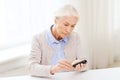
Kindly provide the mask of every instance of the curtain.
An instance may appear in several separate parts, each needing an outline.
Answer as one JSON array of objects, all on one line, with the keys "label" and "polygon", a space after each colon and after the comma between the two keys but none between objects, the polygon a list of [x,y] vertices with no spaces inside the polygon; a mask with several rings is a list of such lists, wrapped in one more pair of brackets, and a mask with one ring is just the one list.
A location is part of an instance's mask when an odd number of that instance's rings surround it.
[{"label": "curtain", "polygon": [[92,24],[90,28],[89,39],[90,39],[90,43],[89,47],[92,47],[91,50],[92,57],[90,58],[92,58],[93,68],[105,68],[112,64],[113,62],[114,57],[112,47],[113,49],[112,42],[113,39],[110,31],[111,27],[110,28],[111,23],[109,23],[109,0],[93,0],[92,7],[93,12],[91,16],[92,16],[91,18]]},{"label": "curtain", "polygon": [[81,40],[85,51],[84,51],[86,54],[87,52],[90,57],[90,67],[94,69],[102,68],[106,68],[110,66],[109,65],[113,64],[114,59],[113,50],[113,43],[112,45],[113,40],[113,36],[111,30],[111,25],[113,24],[111,24],[109,19],[111,19],[110,16],[109,11],[110,13],[109,9],[111,5],[110,4],[110,0],[75,0],[77,1],[70,0],[73,5],[74,5],[78,8],[80,15],[80,20],[77,26],[78,28],[76,29],[79,33],[81,37],[82,40]]},{"label": "curtain", "polygon": [[113,36],[113,44],[114,48],[115,60],[116,62],[120,62],[120,0],[114,0],[110,1],[112,2],[112,8],[113,6],[112,11],[115,11],[113,12],[112,13],[113,17],[114,15],[113,20],[113,30],[112,28]]}]

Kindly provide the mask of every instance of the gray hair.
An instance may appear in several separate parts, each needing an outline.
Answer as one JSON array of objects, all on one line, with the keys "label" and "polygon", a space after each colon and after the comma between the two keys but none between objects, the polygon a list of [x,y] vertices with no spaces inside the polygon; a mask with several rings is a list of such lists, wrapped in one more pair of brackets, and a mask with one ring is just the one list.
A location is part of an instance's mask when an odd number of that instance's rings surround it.
[{"label": "gray hair", "polygon": [[63,6],[62,8],[60,8],[55,12],[54,17],[56,18],[60,18],[66,16],[74,16],[78,18],[79,16],[79,15],[76,9],[71,5],[67,5]]}]

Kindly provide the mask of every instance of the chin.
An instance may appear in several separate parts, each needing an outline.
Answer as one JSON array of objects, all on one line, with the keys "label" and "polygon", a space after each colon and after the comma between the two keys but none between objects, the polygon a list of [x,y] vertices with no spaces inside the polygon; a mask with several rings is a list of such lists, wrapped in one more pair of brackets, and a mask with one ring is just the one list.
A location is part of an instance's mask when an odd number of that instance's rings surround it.
[{"label": "chin", "polygon": [[64,38],[68,36],[68,34],[62,34],[61,37]]},{"label": "chin", "polygon": [[62,36],[62,38],[64,38],[68,36],[69,35],[66,35]]}]

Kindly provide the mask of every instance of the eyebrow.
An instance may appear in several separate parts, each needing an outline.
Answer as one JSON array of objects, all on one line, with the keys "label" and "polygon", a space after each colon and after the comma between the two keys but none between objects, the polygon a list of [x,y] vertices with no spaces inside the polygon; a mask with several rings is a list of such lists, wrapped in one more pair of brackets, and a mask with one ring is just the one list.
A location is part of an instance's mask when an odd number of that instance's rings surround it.
[{"label": "eyebrow", "polygon": [[[67,22],[67,21],[63,22],[69,24],[71,24]],[[75,26],[77,24],[74,24],[71,26]]]}]

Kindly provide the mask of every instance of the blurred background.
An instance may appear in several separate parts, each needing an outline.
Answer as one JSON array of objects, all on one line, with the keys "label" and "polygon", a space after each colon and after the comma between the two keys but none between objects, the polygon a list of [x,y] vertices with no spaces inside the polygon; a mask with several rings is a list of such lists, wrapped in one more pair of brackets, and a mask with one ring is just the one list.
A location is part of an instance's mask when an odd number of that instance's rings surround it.
[{"label": "blurred background", "polygon": [[83,50],[84,53],[88,53],[90,57],[90,63],[91,69],[96,69],[114,67],[119,67],[120,65],[120,0],[0,0],[0,77],[16,76],[25,75],[29,74],[28,69],[28,60],[30,52],[32,38],[35,34],[39,33],[48,28],[53,24],[53,13],[60,7],[66,4],[70,4],[74,6],[78,11],[80,15],[80,19],[75,29],[80,35],[81,39],[81,43]]}]

